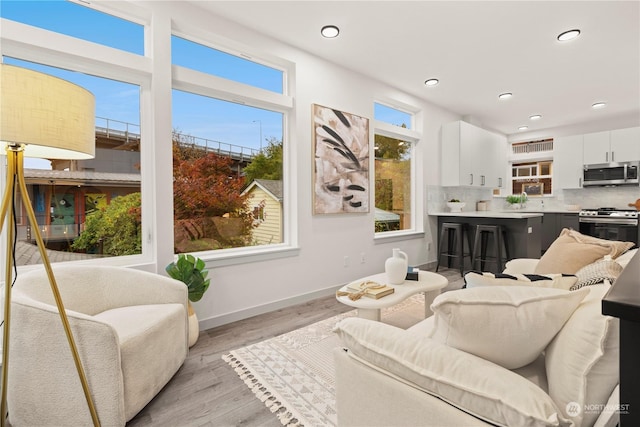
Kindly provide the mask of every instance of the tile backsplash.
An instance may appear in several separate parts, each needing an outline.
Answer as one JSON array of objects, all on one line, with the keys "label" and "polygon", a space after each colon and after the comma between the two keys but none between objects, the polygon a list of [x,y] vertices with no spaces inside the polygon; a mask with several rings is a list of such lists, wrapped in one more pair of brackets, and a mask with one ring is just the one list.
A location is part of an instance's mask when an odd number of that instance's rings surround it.
[{"label": "tile backsplash", "polygon": [[[552,197],[530,197],[527,206],[527,210],[565,210],[569,204],[584,208],[614,207],[620,209],[634,209],[627,206],[640,198],[640,186],[619,186],[617,187],[592,187],[580,189],[560,190]],[[455,198],[467,203],[463,211],[476,211],[476,202],[483,200],[489,200],[489,210],[500,211],[508,208],[504,197],[493,197],[491,189],[467,187],[453,187],[427,186],[427,212],[439,212],[446,211],[446,201]]]}]

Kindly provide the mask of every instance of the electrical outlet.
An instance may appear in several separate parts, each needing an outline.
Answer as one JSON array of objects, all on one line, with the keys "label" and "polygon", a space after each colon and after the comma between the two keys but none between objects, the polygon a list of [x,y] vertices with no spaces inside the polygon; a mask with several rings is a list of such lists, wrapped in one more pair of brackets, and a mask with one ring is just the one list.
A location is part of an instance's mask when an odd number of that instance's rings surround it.
[{"label": "electrical outlet", "polygon": [[365,259],[365,254],[363,251],[360,255],[360,262],[361,264],[365,264],[366,260]]},{"label": "electrical outlet", "polygon": [[344,267],[348,267],[349,265],[349,258],[348,256],[344,256]]}]

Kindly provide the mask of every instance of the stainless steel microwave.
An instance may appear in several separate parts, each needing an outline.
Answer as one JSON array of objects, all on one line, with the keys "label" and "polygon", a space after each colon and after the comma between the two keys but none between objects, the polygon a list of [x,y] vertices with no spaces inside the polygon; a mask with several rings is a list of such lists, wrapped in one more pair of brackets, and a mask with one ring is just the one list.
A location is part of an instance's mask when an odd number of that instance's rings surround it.
[{"label": "stainless steel microwave", "polygon": [[592,186],[627,185],[640,185],[638,170],[640,166],[640,161],[632,161],[628,162],[624,162],[597,164],[584,165],[583,180],[583,187]]}]

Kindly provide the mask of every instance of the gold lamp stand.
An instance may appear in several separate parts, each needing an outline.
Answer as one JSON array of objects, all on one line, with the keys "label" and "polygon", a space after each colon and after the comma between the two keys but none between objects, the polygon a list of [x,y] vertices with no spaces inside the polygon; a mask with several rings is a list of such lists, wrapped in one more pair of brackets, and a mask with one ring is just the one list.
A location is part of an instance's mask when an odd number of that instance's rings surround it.
[{"label": "gold lamp stand", "polygon": [[50,282],[51,288],[74,360],[76,368],[92,418],[94,426],[100,426],[100,424],[87,381],[63,304],[37,223],[35,214],[29,198],[24,177],[23,160],[24,146],[19,144],[7,145],[7,182],[2,201],[0,216],[0,233],[2,232],[5,218],[7,218],[7,245],[5,287],[4,314],[5,323],[3,334],[2,365],[2,392],[0,408],[0,426],[5,427],[7,415],[7,377],[10,351],[9,350],[12,279],[12,267],[14,260],[13,244],[17,238],[14,234],[15,220],[12,212],[15,205],[16,183],[30,222],[32,226],[39,251]]}]

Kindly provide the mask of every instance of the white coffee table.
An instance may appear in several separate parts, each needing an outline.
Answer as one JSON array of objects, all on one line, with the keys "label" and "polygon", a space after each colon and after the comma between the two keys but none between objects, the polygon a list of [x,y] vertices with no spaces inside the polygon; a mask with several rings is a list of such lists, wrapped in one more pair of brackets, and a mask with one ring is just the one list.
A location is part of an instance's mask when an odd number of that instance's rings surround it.
[{"label": "white coffee table", "polygon": [[[373,320],[380,321],[380,317],[381,309],[392,306],[401,302],[413,295],[422,292],[425,297],[425,318],[433,315],[430,306],[437,295],[439,295],[441,290],[448,285],[448,280],[442,275],[436,273],[419,270],[418,281],[405,280],[401,285],[391,285],[394,289],[394,293],[383,297],[379,299],[364,297],[354,301],[347,296],[336,296],[337,300],[346,305],[357,308],[358,316],[362,318]],[[382,273],[362,278],[354,282],[371,281],[383,284],[388,284],[388,280],[385,273]],[[350,292],[346,284],[339,290]]]}]

